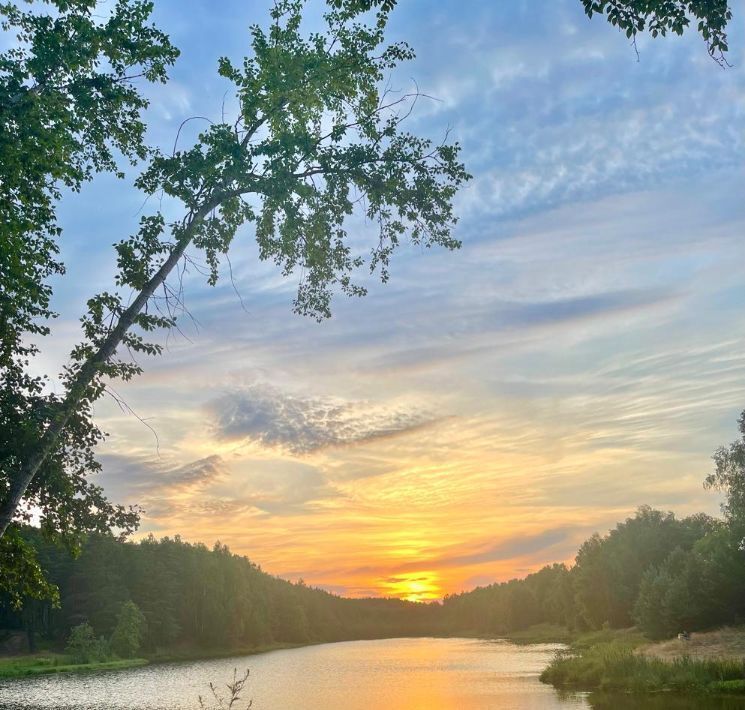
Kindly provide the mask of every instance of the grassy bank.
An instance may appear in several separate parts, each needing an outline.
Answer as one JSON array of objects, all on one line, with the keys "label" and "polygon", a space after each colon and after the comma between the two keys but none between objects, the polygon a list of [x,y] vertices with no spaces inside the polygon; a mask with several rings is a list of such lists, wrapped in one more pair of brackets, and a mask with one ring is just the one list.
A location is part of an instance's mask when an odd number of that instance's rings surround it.
[{"label": "grassy bank", "polygon": [[643,637],[632,631],[603,631],[581,637],[573,643],[570,650],[558,654],[541,676],[541,680],[559,688],[646,693],[669,691],[691,693],[745,693],[745,659],[728,656],[699,658],[681,654],[662,658],[647,651],[651,647]]},{"label": "grassy bank", "polygon": [[500,637],[521,645],[526,644],[555,643],[560,643],[569,644],[577,641],[578,635],[563,626],[547,623],[543,623],[534,625],[524,629],[511,632],[500,636]]},{"label": "grassy bank", "polygon": [[277,650],[300,647],[308,644],[273,643],[268,645],[228,649],[213,649],[183,648],[163,650],[150,654],[146,658],[120,659],[82,664],[72,663],[69,657],[61,653],[46,652],[35,654],[27,654],[5,658],[0,657],[0,679],[5,678],[24,677],[45,674],[125,669],[145,665],[151,663],[182,662],[206,659],[234,657],[252,655]]},{"label": "grassy bank", "polygon": [[147,664],[149,660],[142,658],[107,661],[83,664],[71,663],[69,658],[63,654],[44,653],[31,655],[17,656],[6,658],[0,658],[0,678],[22,677],[47,674],[74,672],[87,672],[105,670],[113,670],[141,666]]}]

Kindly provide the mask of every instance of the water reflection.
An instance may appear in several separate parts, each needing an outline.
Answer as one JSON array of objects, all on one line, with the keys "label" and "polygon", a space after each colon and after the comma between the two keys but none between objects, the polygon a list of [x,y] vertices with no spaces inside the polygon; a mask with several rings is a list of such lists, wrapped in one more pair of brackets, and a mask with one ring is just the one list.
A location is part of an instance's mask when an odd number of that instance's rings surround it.
[{"label": "water reflection", "polygon": [[175,664],[162,664],[124,671],[79,675],[48,676],[0,682],[0,709],[5,710],[27,710],[31,708],[65,710],[196,710],[198,694],[205,694],[208,682],[224,683],[232,678],[233,669],[251,668],[250,695],[255,710],[546,710],[640,708],[644,710],[693,710],[732,710],[745,707],[721,701],[681,701],[667,696],[646,701],[639,698],[597,696],[589,701],[584,694],[561,695],[537,678],[558,647],[554,645],[516,646],[510,643],[463,639],[423,639],[419,638],[348,642],[280,651],[253,656]]},{"label": "water reflection", "polygon": [[100,673],[83,676],[48,676],[0,683],[0,707],[6,710],[36,708],[62,710],[194,710],[198,694],[204,694],[208,681],[224,682],[232,678],[233,668],[251,667],[250,695],[255,710],[426,710],[454,708],[461,710],[492,710],[520,708],[539,710],[590,708],[583,696],[559,697],[554,690],[538,682],[538,675],[554,653],[556,645],[517,646],[504,642],[491,642],[467,639],[423,639],[419,638],[338,643],[281,651],[248,657],[152,666],[113,673]]}]

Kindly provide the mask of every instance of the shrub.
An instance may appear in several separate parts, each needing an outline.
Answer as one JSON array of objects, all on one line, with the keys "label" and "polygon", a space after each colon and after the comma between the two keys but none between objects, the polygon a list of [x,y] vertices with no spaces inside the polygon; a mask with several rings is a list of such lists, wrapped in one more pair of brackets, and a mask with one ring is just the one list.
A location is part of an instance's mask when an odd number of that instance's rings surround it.
[{"label": "shrub", "polygon": [[68,640],[66,647],[66,652],[74,663],[84,664],[98,662],[106,660],[110,658],[110,650],[108,642],[102,637],[96,638],[93,628],[86,622],[72,628]]},{"label": "shrub", "polygon": [[139,650],[145,627],[146,620],[139,608],[133,601],[127,601],[122,604],[117,619],[117,624],[112,633],[111,640],[111,647],[114,653],[121,658],[134,658]]},{"label": "shrub", "polygon": [[745,661],[723,659],[715,660],[695,660],[685,657],[668,661],[635,654],[631,645],[615,642],[601,644],[587,649],[578,654],[559,653],[541,676],[542,681],[560,687],[573,687],[590,690],[620,690],[630,692],[649,692],[660,691],[699,692],[719,690],[724,687],[737,688],[745,681]]}]

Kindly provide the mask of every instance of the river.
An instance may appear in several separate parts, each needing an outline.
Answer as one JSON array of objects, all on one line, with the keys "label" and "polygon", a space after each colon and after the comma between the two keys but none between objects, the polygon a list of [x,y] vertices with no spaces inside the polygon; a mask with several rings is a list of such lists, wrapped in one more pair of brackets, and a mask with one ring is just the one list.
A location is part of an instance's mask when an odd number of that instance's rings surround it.
[{"label": "river", "polygon": [[[224,683],[232,678],[234,667],[241,671],[250,668],[249,690],[244,698],[253,700],[252,710],[544,710],[580,708],[642,708],[646,710],[691,710],[700,708],[722,710],[745,707],[737,701],[712,701],[708,705],[696,700],[605,698],[590,701],[585,694],[559,695],[554,689],[539,682],[538,676],[559,646],[550,644],[519,646],[508,642],[469,639],[407,638],[333,643],[225,659],[153,665],[134,669],[83,674],[66,674],[0,681],[0,707],[4,710],[52,709],[59,710],[196,710],[199,695],[208,696],[208,682]],[[233,710],[244,710],[246,704],[240,703]]]}]

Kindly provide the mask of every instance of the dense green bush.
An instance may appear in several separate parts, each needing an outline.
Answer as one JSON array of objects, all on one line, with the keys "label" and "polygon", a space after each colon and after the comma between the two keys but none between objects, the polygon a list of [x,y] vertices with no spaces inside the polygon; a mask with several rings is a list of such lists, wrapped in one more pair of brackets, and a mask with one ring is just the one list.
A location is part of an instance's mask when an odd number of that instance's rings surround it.
[{"label": "dense green bush", "polygon": [[69,655],[72,662],[82,664],[100,662],[110,659],[111,655],[109,643],[102,637],[96,637],[93,629],[86,621],[72,628],[67,643],[65,651]]},{"label": "dense green bush", "polygon": [[110,643],[113,651],[119,658],[134,658],[139,651],[146,624],[146,619],[137,605],[131,601],[127,601],[122,604],[117,620],[117,624],[112,633]]},{"label": "dense green bush", "polygon": [[578,653],[572,652],[560,652],[541,675],[541,681],[560,687],[573,687],[591,690],[638,692],[671,691],[689,692],[714,691],[727,687],[731,691],[745,689],[745,660],[695,660],[686,657],[668,661],[635,654],[633,644],[621,642],[610,642],[590,647]]}]

